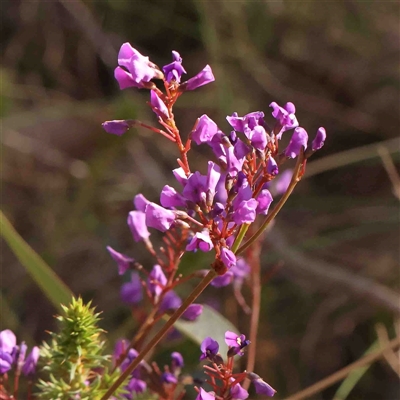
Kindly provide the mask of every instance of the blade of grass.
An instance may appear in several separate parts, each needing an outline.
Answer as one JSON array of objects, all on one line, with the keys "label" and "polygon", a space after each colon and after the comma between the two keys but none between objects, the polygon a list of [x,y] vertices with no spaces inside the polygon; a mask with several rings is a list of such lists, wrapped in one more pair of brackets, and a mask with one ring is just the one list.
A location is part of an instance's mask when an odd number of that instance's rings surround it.
[{"label": "blade of grass", "polygon": [[[346,400],[353,389],[365,374],[371,366],[370,364],[358,368],[352,371],[341,384],[335,394],[333,398],[335,400]],[[367,355],[379,348],[378,341],[375,341],[366,351],[363,355]]]},{"label": "blade of grass", "polygon": [[17,232],[0,209],[0,234],[9,245],[15,255],[40,288],[45,295],[58,310],[61,310],[61,304],[69,304],[73,295],[70,289],[65,284],[34,250],[33,250]]}]

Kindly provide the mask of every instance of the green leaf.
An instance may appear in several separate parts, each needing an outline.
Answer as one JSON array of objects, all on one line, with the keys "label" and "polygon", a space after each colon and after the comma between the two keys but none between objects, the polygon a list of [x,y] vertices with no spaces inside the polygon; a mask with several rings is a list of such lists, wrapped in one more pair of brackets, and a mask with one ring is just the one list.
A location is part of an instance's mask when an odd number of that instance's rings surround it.
[{"label": "green leaf", "polygon": [[228,349],[224,340],[226,330],[232,331],[238,333],[237,328],[229,321],[218,312],[212,308],[204,304],[202,313],[196,321],[192,322],[186,321],[179,319],[173,326],[180,331],[180,332],[195,342],[199,344],[207,337],[210,336],[220,344],[220,350],[221,354],[225,353]]},{"label": "green leaf", "polygon": [[16,231],[0,209],[0,234],[8,244],[15,255],[41,289],[46,296],[57,309],[61,311],[61,304],[70,304],[73,295],[71,291],[57,275],[31,247],[24,240]]},{"label": "green leaf", "polygon": [[[365,365],[367,366],[360,367],[352,371],[341,384],[334,396],[334,400],[343,400],[347,399],[350,393],[359,381],[365,374],[367,372],[371,365]],[[378,349],[379,345],[378,340],[377,340],[365,351],[364,356]]]}]

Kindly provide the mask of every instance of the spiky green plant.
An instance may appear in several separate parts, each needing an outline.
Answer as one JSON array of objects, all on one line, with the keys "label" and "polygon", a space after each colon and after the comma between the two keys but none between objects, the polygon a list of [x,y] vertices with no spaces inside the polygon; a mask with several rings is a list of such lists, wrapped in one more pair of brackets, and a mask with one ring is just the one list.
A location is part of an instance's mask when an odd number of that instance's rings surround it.
[{"label": "spiky green plant", "polygon": [[[73,299],[69,306],[63,306],[63,315],[57,316],[59,327],[59,333],[50,333],[51,341],[42,345],[40,351],[41,356],[42,370],[48,373],[48,379],[39,381],[38,387],[39,391],[38,398],[45,400],[69,400],[73,399],[88,400],[95,400],[100,398],[119,374],[118,369],[110,375],[109,371],[111,364],[110,355],[104,355],[105,342],[100,339],[104,331],[98,327],[99,313],[95,313],[94,308],[90,308],[91,302],[85,305],[81,298]],[[123,391],[113,395],[117,398]]]}]

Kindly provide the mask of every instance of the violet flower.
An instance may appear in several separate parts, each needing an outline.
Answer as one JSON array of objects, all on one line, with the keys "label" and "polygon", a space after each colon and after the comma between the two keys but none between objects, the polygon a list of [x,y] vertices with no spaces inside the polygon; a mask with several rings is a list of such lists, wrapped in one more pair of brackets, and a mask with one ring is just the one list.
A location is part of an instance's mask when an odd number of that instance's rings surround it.
[{"label": "violet flower", "polygon": [[36,370],[37,363],[40,355],[40,351],[38,346],[34,346],[31,351],[27,357],[23,366],[22,367],[22,373],[26,376],[31,376],[35,374]]},{"label": "violet flower", "polygon": [[257,149],[261,151],[264,151],[268,143],[268,139],[269,137],[266,132],[263,126],[255,126],[253,130],[248,130],[245,134],[248,138],[250,141],[252,146]]},{"label": "violet flower", "polygon": [[221,250],[221,259],[225,266],[229,269],[235,265],[236,263],[236,257],[234,253],[230,250],[224,247]]},{"label": "violet flower", "polygon": [[121,90],[130,87],[144,88],[152,85],[145,85],[152,79],[163,79],[163,74],[153,63],[149,61],[149,58],[144,56],[135,49],[128,43],[124,43],[121,47],[118,56],[118,62],[119,66],[114,70],[114,75],[119,84]]},{"label": "violet flower", "polygon": [[182,304],[182,300],[181,299],[173,290],[169,290],[163,297],[160,304],[160,308],[159,308],[161,312],[165,312],[169,310],[175,310],[179,308]]},{"label": "violet flower", "polygon": [[[129,391],[136,393],[142,393],[147,389],[147,385],[146,382],[140,379],[134,377],[134,378],[131,379],[128,384],[125,388]],[[132,399],[136,397],[137,396],[131,396]]]},{"label": "violet flower", "polygon": [[269,396],[269,397],[273,397],[276,392],[276,390],[274,389],[259,376],[257,374],[253,373],[248,373],[247,376],[250,379],[254,386],[257,394],[263,394]]},{"label": "violet flower", "polygon": [[12,367],[12,365],[14,361],[14,359],[11,354],[0,349],[0,374],[3,374],[9,371]]},{"label": "violet flower", "polygon": [[0,332],[0,350],[10,354],[12,353],[16,346],[16,337],[14,333],[9,329],[7,329]]},{"label": "violet flower", "polygon": [[212,82],[216,80],[209,65],[206,65],[199,73],[185,82],[181,85],[183,90],[193,90],[197,88]]},{"label": "violet flower", "polygon": [[230,347],[228,352],[228,356],[232,356],[237,354],[242,355],[244,354],[243,349],[244,348],[250,344],[250,341],[246,339],[245,335],[241,334],[242,335],[238,335],[233,332],[229,331],[226,331],[225,336],[225,340],[226,344]]},{"label": "violet flower", "polygon": [[180,84],[182,74],[186,74],[186,72],[182,65],[182,58],[181,58],[179,53],[175,51],[172,51],[172,56],[174,61],[171,63],[166,65],[162,68],[164,72],[166,78],[166,82],[171,83],[173,80]]},{"label": "violet flower", "polygon": [[273,190],[275,194],[281,194],[285,193],[290,184],[292,178],[293,172],[291,169],[287,169],[282,173],[278,176],[274,182]]},{"label": "violet flower", "polygon": [[194,303],[188,306],[188,307],[182,315],[182,318],[188,321],[195,321],[201,314],[203,310],[203,306],[200,304],[196,304]]},{"label": "violet flower", "polygon": [[168,185],[165,185],[162,190],[161,193],[160,198],[160,202],[163,207],[171,208],[180,207],[186,207],[186,201],[184,197],[180,194],[172,187]]},{"label": "violet flower", "polygon": [[238,115],[235,111],[231,116],[227,116],[226,118],[229,124],[237,131],[243,133],[248,129],[253,130],[257,126],[264,126],[264,113],[260,111],[256,111],[245,115],[244,117],[238,117]]},{"label": "violet flower", "polygon": [[242,201],[234,207],[234,212],[233,216],[234,222],[238,225],[244,224],[248,224],[254,222],[256,215],[256,210],[258,206],[258,201],[252,198],[252,199]]},{"label": "violet flower", "polygon": [[211,240],[208,229],[206,229],[201,232],[197,232],[192,238],[190,242],[186,247],[187,252],[188,251],[195,251],[199,249],[204,252],[207,252],[211,250],[214,246]]},{"label": "violet flower", "polygon": [[203,360],[207,358],[211,360],[217,355],[219,350],[219,346],[218,342],[214,340],[210,337],[206,337],[203,341],[200,346],[201,351],[202,353],[199,360]]},{"label": "violet flower", "polygon": [[177,368],[182,368],[184,365],[184,360],[182,356],[179,352],[172,352],[171,355],[172,362],[171,363],[173,368],[171,369],[175,370]]},{"label": "violet flower", "polygon": [[176,384],[178,381],[177,377],[173,374],[169,372],[164,372],[161,376],[162,383],[163,382],[168,384],[173,383],[171,384]]},{"label": "violet flower", "polygon": [[131,278],[130,282],[124,283],[121,287],[120,294],[122,301],[126,303],[131,305],[139,303],[143,298],[143,292],[142,283],[139,276],[138,272],[131,272]]},{"label": "violet flower", "polygon": [[135,206],[136,210],[140,211],[144,213],[146,209],[146,207],[150,202],[150,201],[146,199],[146,198],[143,194],[139,193],[134,198],[133,202]]},{"label": "violet flower", "polygon": [[104,130],[108,133],[113,134],[120,136],[127,132],[132,125],[128,120],[112,120],[110,121],[106,121],[102,123],[102,126]]},{"label": "violet flower", "polygon": [[127,222],[132,234],[134,241],[139,242],[139,241],[149,239],[150,233],[147,228],[146,223],[146,216],[144,212],[140,211],[129,211]]},{"label": "violet flower", "polygon": [[157,298],[158,298],[167,283],[167,279],[160,265],[156,264],[149,275],[148,280],[148,287],[151,293]]},{"label": "violet flower", "polygon": [[168,109],[166,105],[165,104],[154,90],[150,90],[150,103],[154,112],[155,112],[157,116],[161,118],[168,119],[169,117]]},{"label": "violet flower", "polygon": [[243,280],[249,275],[250,271],[250,267],[249,265],[243,258],[239,257],[237,260],[236,265],[231,268],[229,271],[233,273],[234,281],[237,284],[242,284]]},{"label": "violet flower", "polygon": [[288,146],[287,147],[284,152],[287,157],[294,158],[299,155],[302,148],[303,146],[305,150],[307,147],[308,135],[305,129],[304,129],[300,127],[295,128],[295,129]]},{"label": "violet flower", "polygon": [[258,203],[256,211],[257,214],[267,215],[270,206],[273,200],[272,196],[269,190],[267,189],[263,189],[259,194],[256,199]]},{"label": "violet flower", "polygon": [[284,131],[297,127],[299,125],[297,119],[295,115],[296,110],[294,104],[290,102],[286,103],[284,107],[280,107],[276,102],[272,102],[270,105],[271,108],[273,108],[272,115],[277,120],[278,124],[279,131],[276,136],[280,141],[282,135]]},{"label": "violet flower", "polygon": [[136,261],[134,259],[116,251],[112,248],[112,247],[108,246],[106,248],[113,259],[117,262],[119,275],[123,275],[129,268],[131,264]]},{"label": "violet flower", "polygon": [[278,174],[279,172],[279,168],[275,160],[272,156],[270,156],[267,163],[267,173],[274,176]]},{"label": "violet flower", "polygon": [[146,226],[151,227],[163,232],[167,231],[172,225],[175,220],[175,213],[160,206],[154,203],[150,202],[146,207],[145,216]]},{"label": "violet flower", "polygon": [[207,392],[202,388],[200,388],[200,391],[197,396],[195,400],[215,400],[215,396],[214,392]]},{"label": "violet flower", "polygon": [[247,399],[249,395],[248,391],[243,388],[242,387],[239,383],[236,383],[232,388],[231,386],[230,392],[232,399],[233,400],[243,400]]},{"label": "violet flower", "polygon": [[173,174],[176,179],[183,187],[186,185],[188,178],[185,173],[183,169],[180,167],[173,170],[172,171]]},{"label": "violet flower", "polygon": [[196,127],[191,133],[191,139],[198,145],[203,143],[210,142],[217,132],[218,132],[218,128],[215,122],[206,115],[204,113],[199,119]]},{"label": "violet flower", "polygon": [[317,130],[317,133],[312,143],[312,151],[314,151],[318,150],[322,148],[326,139],[326,132],[325,128],[321,127]]},{"label": "violet flower", "polygon": [[224,274],[216,277],[211,281],[211,286],[219,288],[220,287],[224,287],[230,284],[233,280],[234,275],[233,274],[231,271],[229,271]]}]

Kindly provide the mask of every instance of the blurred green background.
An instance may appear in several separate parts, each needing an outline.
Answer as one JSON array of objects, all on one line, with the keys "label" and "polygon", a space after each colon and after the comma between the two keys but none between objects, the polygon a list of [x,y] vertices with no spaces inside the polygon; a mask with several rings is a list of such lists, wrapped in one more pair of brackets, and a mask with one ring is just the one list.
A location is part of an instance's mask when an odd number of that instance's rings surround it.
[{"label": "blurred green background", "polygon": [[[105,249],[108,244],[152,266],[141,245],[133,242],[125,220],[135,194],[141,192],[155,202],[164,183],[173,183],[171,168],[175,167],[176,149],[164,140],[143,130],[132,131],[120,138],[106,134],[100,127],[104,119],[135,118],[152,123],[156,120],[145,104],[149,93],[130,89],[120,92],[113,76],[119,47],[126,40],[161,67],[171,61],[171,50],[179,50],[190,78],[207,64],[212,66],[217,82],[181,97],[174,112],[184,137],[196,119],[205,112],[227,131],[225,116],[235,111],[240,115],[260,109],[270,118],[269,102],[295,102],[299,122],[313,137],[319,125],[325,127],[329,135],[324,148],[310,160],[306,176],[288,202],[263,245],[261,265],[264,279],[256,371],[278,390],[277,398],[282,398],[313,383],[362,356],[377,337],[377,323],[393,337],[399,324],[399,185],[397,172],[399,161],[399,24],[400,6],[399,2],[314,1],[161,1],[3,0],[0,29],[2,40],[1,70],[2,166],[2,209],[21,235],[48,262],[74,292],[93,302],[103,313],[103,327],[109,331],[111,340],[132,334],[130,310],[119,301],[120,276]],[[4,242],[1,248],[1,329],[11,328],[31,344],[47,338],[45,330],[54,329],[54,310]],[[400,399],[399,377],[384,359],[372,365],[350,394],[349,399]],[[215,304],[243,332],[247,332],[249,319],[237,304],[230,288],[208,288],[202,300]],[[206,260],[187,256],[182,267],[187,271],[205,267]],[[193,164],[200,167],[210,155],[205,148],[193,148]],[[195,366],[199,348],[191,343],[172,342],[183,347]],[[333,399],[338,384],[317,395],[315,399]],[[248,287],[243,294],[250,300]]]}]

